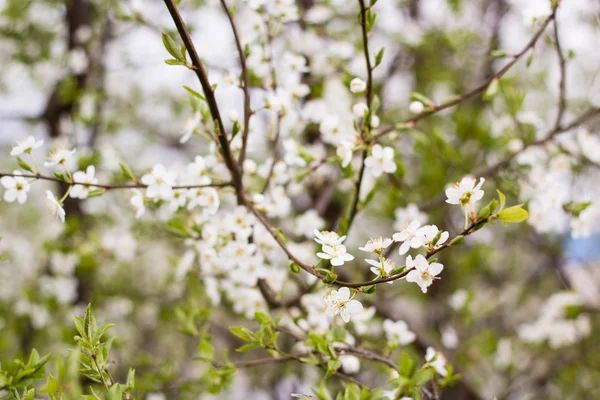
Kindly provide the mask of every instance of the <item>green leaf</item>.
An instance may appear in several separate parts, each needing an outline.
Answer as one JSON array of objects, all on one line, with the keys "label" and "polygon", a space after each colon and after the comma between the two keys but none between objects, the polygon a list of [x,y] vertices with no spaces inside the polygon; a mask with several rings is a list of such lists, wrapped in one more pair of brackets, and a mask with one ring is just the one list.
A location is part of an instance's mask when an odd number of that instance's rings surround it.
[{"label": "green leaf", "polygon": [[96,331],[92,340],[93,344],[94,343],[100,342],[99,341],[106,331],[116,325],[111,323],[112,324],[107,324],[103,325]]},{"label": "green leaf", "polygon": [[206,101],[205,97],[198,92],[194,90],[189,87],[184,85],[183,88],[195,97],[201,100]]},{"label": "green leaf", "polygon": [[290,261],[289,266],[291,272],[296,274],[300,273],[300,269],[301,269],[299,265],[295,262],[294,261]]},{"label": "green leaf", "polygon": [[376,290],[376,285],[370,285],[368,286],[364,286],[359,289],[362,292],[367,294],[371,294],[375,292]]},{"label": "green leaf", "polygon": [[375,62],[375,67],[377,67],[381,62],[383,58],[385,50],[385,48],[381,48],[377,54],[376,53]]},{"label": "green leaf", "polygon": [[426,105],[431,108],[435,108],[435,103],[430,99],[422,94],[417,92],[412,92],[410,95],[410,99],[413,101],[418,101]]},{"label": "green leaf", "polygon": [[166,33],[162,33],[162,40],[164,45],[167,50],[176,60],[185,61],[185,59],[182,54],[180,49],[172,38]]},{"label": "green leaf", "polygon": [[102,188],[100,189],[93,190],[89,192],[87,197],[89,198],[94,197],[100,196],[106,193],[106,189]]},{"label": "green leaf", "polygon": [[125,163],[120,163],[120,167],[123,174],[126,178],[130,179],[135,182],[137,182],[137,180],[134,174],[128,165],[124,164]]},{"label": "green leaf", "polygon": [[174,59],[168,59],[164,62],[168,65],[185,65],[187,64],[183,61]]},{"label": "green leaf", "polygon": [[123,387],[119,384],[117,383],[110,387],[108,391],[107,400],[122,400],[123,394]]},{"label": "green leaf", "polygon": [[284,243],[287,243],[288,240],[286,235],[285,234],[282,230],[278,228],[275,228],[273,229],[280,241]]},{"label": "green leaf", "polygon": [[463,235],[459,235],[450,241],[449,246],[457,245],[463,243],[464,241],[464,237]]},{"label": "green leaf", "polygon": [[254,316],[256,321],[260,324],[263,325],[270,325],[272,324],[272,320],[270,315],[262,311],[256,311]]},{"label": "green leaf", "polygon": [[127,388],[131,390],[135,388],[135,369],[130,368],[128,372],[128,374],[126,384]]},{"label": "green leaf", "polygon": [[236,349],[237,352],[245,352],[256,348],[260,348],[261,346],[260,344],[256,343],[248,343]]},{"label": "green leaf", "polygon": [[59,172],[54,172],[53,175],[58,179],[64,182],[65,182],[69,183],[70,181],[68,177],[63,173]]},{"label": "green leaf", "polygon": [[90,339],[93,337],[91,319],[92,321],[91,308],[91,302],[87,307],[85,312],[84,319],[84,324],[83,328],[87,338]]},{"label": "green leaf", "polygon": [[211,361],[213,361],[215,353],[214,348],[210,342],[206,340],[201,340],[198,345],[199,352],[201,357],[206,360]]},{"label": "green leaf", "polygon": [[338,360],[332,359],[330,359],[327,363],[327,369],[326,373],[325,378],[326,379],[333,375],[341,366],[341,364]]},{"label": "green leaf", "polygon": [[243,340],[247,341],[252,342],[256,340],[256,337],[253,332],[252,332],[248,329],[244,327],[238,326],[234,326],[229,328],[230,332],[237,337]]},{"label": "green leaf", "polygon": [[32,167],[20,157],[17,157],[17,160],[19,167],[29,172],[34,173],[34,171]]},{"label": "green leaf", "polygon": [[491,52],[491,56],[494,58],[503,58],[509,55],[509,54],[507,51],[503,50],[495,50]]},{"label": "green leaf", "polygon": [[498,215],[501,220],[506,223],[518,223],[523,221],[530,217],[526,210],[522,208],[522,204],[518,205],[507,208],[500,211]]},{"label": "green leaf", "polygon": [[405,352],[403,352],[401,356],[399,368],[399,372],[400,376],[407,377],[407,378],[412,376],[413,372],[413,364],[414,364],[410,356]]},{"label": "green leaf", "polygon": [[413,381],[416,386],[419,386],[429,381],[433,378],[433,369],[431,368],[425,368],[427,369],[422,369],[416,372],[415,373],[412,378]]},{"label": "green leaf", "polygon": [[497,190],[498,196],[499,194],[500,204],[500,211],[504,209],[506,202],[506,198],[504,194],[499,190]]},{"label": "green leaf", "polygon": [[499,86],[499,80],[498,78],[494,78],[490,83],[485,91],[483,95],[483,100],[488,100],[495,96],[498,92]]},{"label": "green leaf", "polygon": [[323,278],[323,282],[327,284],[329,284],[334,283],[337,279],[338,275],[334,273],[330,272],[328,272],[326,276]]}]

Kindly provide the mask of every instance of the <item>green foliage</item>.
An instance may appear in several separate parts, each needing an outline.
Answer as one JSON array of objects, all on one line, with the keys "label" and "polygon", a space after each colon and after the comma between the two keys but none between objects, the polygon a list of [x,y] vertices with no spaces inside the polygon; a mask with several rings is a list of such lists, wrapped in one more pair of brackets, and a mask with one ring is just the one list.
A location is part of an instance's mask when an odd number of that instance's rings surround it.
[{"label": "green foliage", "polygon": [[32,400],[35,394],[35,388],[28,389],[38,381],[45,378],[44,367],[50,358],[50,354],[40,358],[39,353],[33,348],[27,361],[20,359],[15,359],[12,364],[6,369],[0,367],[0,391],[5,390],[11,394],[14,399],[25,400]]}]

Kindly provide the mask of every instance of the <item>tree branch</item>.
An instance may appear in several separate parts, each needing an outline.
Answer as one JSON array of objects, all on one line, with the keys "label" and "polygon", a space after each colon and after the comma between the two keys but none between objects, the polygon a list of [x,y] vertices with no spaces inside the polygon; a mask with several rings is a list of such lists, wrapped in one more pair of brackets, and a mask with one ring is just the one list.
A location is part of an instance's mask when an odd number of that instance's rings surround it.
[{"label": "tree branch", "polygon": [[237,50],[240,61],[241,71],[243,83],[244,103],[244,124],[242,132],[242,144],[238,160],[240,168],[243,172],[243,164],[245,159],[249,129],[249,123],[252,112],[250,102],[250,87],[248,70],[246,64],[246,56],[232,15],[230,9],[229,9],[225,0],[221,0],[221,3],[226,13],[229,20],[234,37]]},{"label": "tree branch", "polygon": [[[428,109],[416,115],[411,118],[400,123],[399,125],[410,127],[414,127],[419,121],[446,109],[450,108],[484,92],[487,88],[495,79],[499,79],[504,75],[530,50],[534,48],[537,42],[547,27],[555,18],[556,8],[544,21],[542,25],[521,51],[517,54],[512,56],[513,59],[495,74],[491,77],[475,88],[438,105],[434,105]],[[389,126],[383,128],[376,132],[374,136],[378,138],[387,134],[395,131],[396,126]]]}]

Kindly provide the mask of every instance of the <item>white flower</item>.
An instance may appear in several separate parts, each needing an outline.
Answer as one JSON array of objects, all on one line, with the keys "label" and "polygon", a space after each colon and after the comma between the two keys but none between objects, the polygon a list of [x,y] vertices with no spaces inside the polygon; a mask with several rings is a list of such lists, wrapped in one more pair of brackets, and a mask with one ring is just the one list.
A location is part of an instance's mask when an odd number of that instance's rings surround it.
[{"label": "white flower", "polygon": [[180,132],[182,136],[180,139],[180,143],[186,143],[190,139],[194,132],[199,126],[201,122],[201,116],[200,112],[195,112],[192,116],[188,117],[181,128]]},{"label": "white flower", "polygon": [[47,190],[46,193],[46,205],[51,215],[55,217],[60,220],[64,223],[65,221],[65,211],[62,206],[54,195],[51,191]]},{"label": "white flower", "polygon": [[385,319],[383,323],[383,327],[386,337],[388,341],[402,345],[406,345],[412,343],[416,338],[416,334],[409,329],[405,321],[400,320],[398,321],[393,321],[389,319]]},{"label": "white flower", "polygon": [[419,101],[412,101],[409,105],[409,111],[414,114],[420,114],[424,109],[424,104]]},{"label": "white flower", "polygon": [[95,178],[95,167],[91,165],[86,169],[86,172],[78,171],[73,174],[73,180],[81,184],[74,185],[69,195],[73,198],[86,199],[88,196],[92,188],[88,185],[98,183],[98,179]]},{"label": "white flower", "polygon": [[58,148],[53,151],[48,155],[47,160],[44,164],[44,166],[49,167],[60,164],[65,164],[68,160],[76,151],[76,149],[68,150],[62,148]]},{"label": "white flower", "polygon": [[220,201],[217,189],[210,187],[202,188],[201,195],[199,198],[198,203],[200,206],[204,207],[203,212],[207,215],[212,215],[216,214],[220,206]]},{"label": "white flower", "polygon": [[388,238],[378,237],[380,238],[372,238],[368,240],[364,247],[359,247],[359,250],[367,252],[371,252],[375,254],[380,254],[392,243],[392,239]]},{"label": "white flower", "polygon": [[[11,203],[16,200],[19,204],[24,204],[27,199],[27,194],[30,189],[30,185],[28,181],[24,178],[20,176],[10,177],[12,176],[5,176],[0,178],[0,182],[5,189],[4,196],[4,201]],[[21,175],[23,174],[19,171],[12,172],[16,175]]]},{"label": "white flower", "polygon": [[24,153],[30,153],[33,149],[37,149],[43,145],[43,140],[36,141],[33,136],[29,136],[17,142],[17,145],[13,147],[10,153],[11,156],[18,156]]},{"label": "white flower", "polygon": [[376,178],[380,176],[384,172],[388,173],[392,173],[396,171],[396,164],[394,161],[394,149],[390,147],[385,147],[384,149],[381,145],[377,144],[373,146],[371,151],[371,155],[365,159],[365,164],[371,174]]},{"label": "white flower", "polygon": [[344,322],[348,323],[352,315],[360,312],[363,308],[362,304],[356,300],[350,300],[350,290],[346,287],[341,287],[338,291],[332,290],[330,294],[324,298],[327,306],[326,313],[329,316],[334,316],[340,314]]},{"label": "white flower", "polygon": [[239,120],[239,113],[234,109],[233,109],[229,111],[228,116],[229,119],[232,123],[240,121]]},{"label": "white flower", "polygon": [[307,165],[305,159],[301,157],[299,151],[299,147],[296,141],[292,139],[286,139],[283,143],[284,150],[285,154],[283,159],[286,165],[293,166],[303,167]]},{"label": "white flower", "polygon": [[346,252],[346,247],[343,245],[337,245],[331,246],[326,244],[322,246],[323,253],[317,253],[317,256],[320,258],[329,260],[333,266],[339,266],[343,265],[346,261],[350,261],[354,259],[354,256]]},{"label": "white flower", "polygon": [[172,186],[174,185],[175,181],[173,174],[167,171],[167,170],[162,164],[156,164],[150,172],[141,177],[141,182],[145,185],[147,185],[146,193],[146,197],[157,200],[161,199],[166,200],[170,200],[173,195],[173,191]]},{"label": "white flower", "polygon": [[369,109],[366,103],[362,102],[360,102],[352,106],[352,114],[358,118],[363,118],[365,114]]},{"label": "white flower", "polygon": [[130,204],[132,205],[136,212],[136,218],[140,218],[145,212],[145,208],[144,199],[143,193],[139,190],[137,189],[133,189],[134,196],[130,199]]},{"label": "white flower", "polygon": [[406,254],[410,248],[418,248],[424,245],[425,238],[417,232],[420,225],[418,221],[413,221],[402,229],[398,232],[393,235],[393,240],[397,242],[404,242],[400,247],[399,252],[400,255]]},{"label": "white flower", "polygon": [[[449,233],[446,231],[441,232],[435,225],[425,225],[427,226],[420,227],[417,232],[417,236],[423,236],[425,245],[431,248],[438,247],[442,245],[446,242],[449,237]],[[440,236],[435,244],[433,242],[437,236],[439,232]]]},{"label": "white flower", "polygon": [[447,198],[446,203],[465,206],[468,204],[472,205],[483,197],[484,191],[480,189],[486,179],[482,178],[481,177],[478,184],[475,178],[464,177],[460,183],[456,183],[453,187],[447,188],[445,192]]},{"label": "white flower", "polygon": [[346,237],[346,236],[339,237],[339,236],[336,232],[326,231],[319,231],[315,229],[313,234],[317,237],[313,240],[318,243],[324,245],[328,245],[332,246],[342,244]]},{"label": "white flower", "polygon": [[438,374],[444,377],[447,375],[447,371],[446,366],[447,362],[443,354],[437,351],[433,347],[428,347],[426,351],[425,359],[429,364],[432,367],[438,372]]},{"label": "white flower", "polygon": [[367,87],[367,85],[365,81],[359,78],[354,78],[350,83],[350,91],[353,93],[361,93],[365,91]]},{"label": "white flower", "polygon": [[443,269],[443,265],[435,262],[430,264],[423,255],[417,255],[414,260],[409,254],[406,260],[406,265],[408,269],[415,268],[414,270],[410,271],[406,277],[407,282],[416,282],[420,287],[423,293],[427,293],[427,288],[432,284],[434,279],[440,274]]},{"label": "white flower", "polygon": [[380,124],[380,118],[376,115],[372,115],[371,118],[370,124],[371,128],[378,128]]},{"label": "white flower", "polygon": [[338,357],[338,361],[341,363],[341,367],[344,372],[351,375],[358,373],[360,370],[360,360],[356,356],[348,355],[342,355]]},{"label": "white flower", "polygon": [[[379,260],[367,259],[364,260],[369,264],[373,266],[370,269],[375,275],[380,276],[386,276],[397,267],[393,260],[387,258],[383,258],[383,263]],[[393,282],[388,282],[391,283]]]},{"label": "white flower", "polygon": [[346,168],[350,163],[352,159],[353,153],[353,147],[354,147],[353,143],[347,140],[343,140],[340,144],[336,149],[336,154],[341,160],[341,164],[342,168]]}]

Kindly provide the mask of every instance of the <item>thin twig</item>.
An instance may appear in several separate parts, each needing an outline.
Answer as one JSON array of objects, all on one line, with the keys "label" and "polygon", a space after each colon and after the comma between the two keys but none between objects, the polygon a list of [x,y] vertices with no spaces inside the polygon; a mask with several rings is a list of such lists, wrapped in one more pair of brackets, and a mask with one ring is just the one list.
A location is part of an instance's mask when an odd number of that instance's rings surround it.
[{"label": "thin twig", "polygon": [[363,125],[361,131],[361,138],[366,146],[362,149],[361,160],[361,166],[355,184],[354,194],[348,214],[348,223],[344,233],[348,234],[358,210],[361,188],[366,168],[365,161],[372,141],[371,137],[369,124],[372,117],[372,110],[371,108],[373,95],[373,68],[371,64],[368,42],[367,11],[364,0],[358,0],[360,5],[360,22],[362,33],[362,37],[364,54],[367,70],[367,87],[365,93],[366,103],[371,116],[368,120],[363,120]]},{"label": "thin twig", "polygon": [[[535,47],[537,42],[551,21],[555,20],[555,9],[544,21],[541,27],[536,31],[534,35],[521,51],[517,54],[513,56],[511,61],[490,78],[486,80],[480,85],[473,89],[455,97],[450,100],[438,105],[435,105],[405,121],[401,122],[400,125],[410,127],[414,127],[419,121],[446,109],[450,108],[484,92],[495,79],[499,79],[504,75],[526,54]],[[396,126],[388,126],[377,131],[374,136],[377,138],[395,131]]]},{"label": "thin twig", "polygon": [[243,171],[243,164],[245,159],[249,129],[249,123],[252,112],[250,105],[250,87],[248,70],[246,64],[246,57],[232,14],[225,0],[221,0],[221,3],[226,13],[229,20],[234,37],[237,50],[240,61],[243,85],[244,101],[244,124],[242,132],[242,144],[238,160],[239,166]]},{"label": "thin twig", "polygon": [[[242,175],[240,169],[233,156],[226,134],[225,127],[223,123],[213,89],[208,79],[207,73],[194,45],[185,23],[182,18],[173,0],[164,0],[165,3],[190,56],[194,68],[193,69],[200,82],[212,117],[217,131],[217,137],[223,157],[224,161],[232,176],[232,183],[236,189],[242,188]],[[241,195],[241,191],[237,191],[239,201]]]},{"label": "thin twig", "polygon": [[554,40],[557,54],[559,62],[560,73],[559,90],[559,94],[558,109],[554,126],[555,128],[560,126],[566,110],[567,105],[566,94],[566,60],[559,40],[558,23],[557,19],[555,17],[553,25]]},{"label": "thin twig", "polygon": [[[69,185],[81,185],[83,186],[100,188],[108,190],[119,189],[127,189],[146,188],[149,186],[141,183],[125,184],[103,184],[99,183],[95,184],[91,183],[72,181],[68,181],[52,176],[47,176],[39,174],[20,174],[0,172],[0,177],[8,176],[13,177],[31,178],[37,180],[43,180],[61,183],[65,183]],[[172,186],[172,189],[188,189],[210,187],[223,187],[232,186],[231,182],[216,182],[216,183],[193,185],[178,185]]]}]

